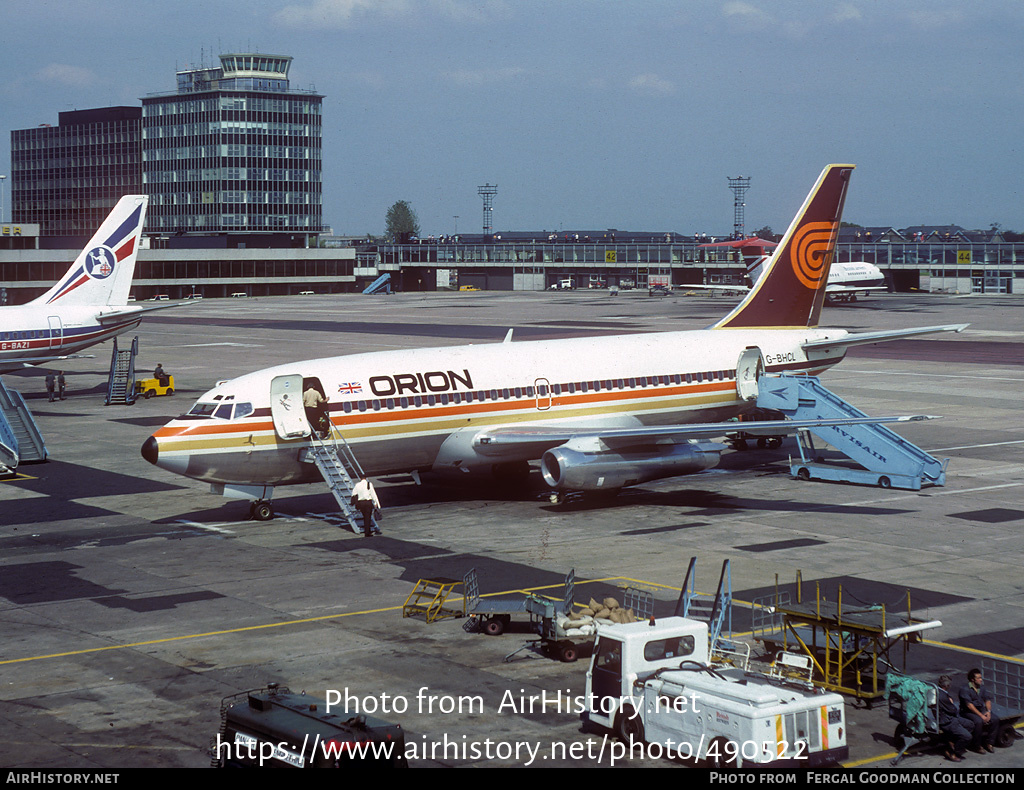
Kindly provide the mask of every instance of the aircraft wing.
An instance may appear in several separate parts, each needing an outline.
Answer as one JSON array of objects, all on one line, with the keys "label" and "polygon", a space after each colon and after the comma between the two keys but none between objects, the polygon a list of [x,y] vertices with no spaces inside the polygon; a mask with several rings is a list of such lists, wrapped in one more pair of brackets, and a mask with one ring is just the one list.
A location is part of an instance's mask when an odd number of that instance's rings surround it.
[{"label": "aircraft wing", "polygon": [[480,431],[473,439],[473,446],[479,454],[494,458],[511,457],[538,456],[546,450],[573,440],[597,440],[610,448],[660,444],[666,445],[701,439],[711,439],[739,432],[757,436],[774,436],[794,434],[801,430],[850,425],[913,422],[939,418],[934,416],[915,415],[804,420],[786,420],[684,424],[680,425],[620,427],[615,428],[589,427],[582,424],[574,426],[501,426]]},{"label": "aircraft wing", "polygon": [[720,291],[740,293],[745,293],[750,291],[750,287],[742,285],[712,284],[681,284],[673,287],[678,291],[693,290],[705,290]]},{"label": "aircraft wing", "polygon": [[193,303],[188,301],[181,301],[177,302],[169,302],[152,305],[130,305],[122,307],[117,307],[107,311],[97,314],[97,320],[102,324],[120,322],[128,318],[136,316],[141,316],[149,312],[187,305]]},{"label": "aircraft wing", "polygon": [[7,361],[0,364],[0,373],[13,372],[43,364],[74,359],[91,358],[95,358],[95,355],[89,354],[69,354],[65,355],[56,355],[32,357],[18,358]]},{"label": "aircraft wing", "polygon": [[858,293],[884,291],[889,291],[888,286],[865,286],[843,285],[828,285],[826,288],[826,294],[843,293]]},{"label": "aircraft wing", "polygon": [[844,349],[850,346],[876,343],[942,332],[962,332],[970,324],[957,324],[894,330],[887,330],[872,332],[847,334],[833,339],[829,338],[804,342],[800,346],[807,352],[830,351],[840,349]]}]

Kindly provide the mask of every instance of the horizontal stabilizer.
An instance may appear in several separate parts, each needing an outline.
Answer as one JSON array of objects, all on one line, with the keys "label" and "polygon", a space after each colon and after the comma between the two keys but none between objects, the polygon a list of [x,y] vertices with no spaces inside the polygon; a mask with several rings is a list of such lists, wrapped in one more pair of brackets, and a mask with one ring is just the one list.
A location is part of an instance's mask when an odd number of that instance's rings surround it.
[{"label": "horizontal stabilizer", "polygon": [[193,302],[184,301],[180,302],[163,303],[150,306],[134,305],[107,310],[97,315],[97,320],[102,324],[106,324],[118,322],[136,316],[141,316],[148,312],[187,305],[195,304]]},{"label": "horizontal stabilizer", "polygon": [[858,345],[877,343],[935,333],[950,332],[962,332],[969,324],[948,325],[861,333],[847,334],[833,339],[829,338],[804,342],[801,347],[806,351],[819,351],[827,349],[842,348]]}]

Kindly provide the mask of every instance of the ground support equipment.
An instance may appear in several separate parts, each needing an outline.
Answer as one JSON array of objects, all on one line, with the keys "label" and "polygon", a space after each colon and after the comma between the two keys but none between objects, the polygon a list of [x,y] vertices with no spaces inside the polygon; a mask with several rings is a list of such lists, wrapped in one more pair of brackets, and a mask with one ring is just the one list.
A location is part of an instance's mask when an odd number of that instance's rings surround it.
[{"label": "ground support equipment", "polygon": [[[792,476],[806,480],[813,479],[856,483],[920,491],[922,485],[944,486],[947,460],[936,459],[881,424],[859,424],[834,426],[804,430],[797,432],[800,462],[791,464]],[[783,374],[778,376],[762,376],[759,381],[757,404],[761,408],[776,409],[792,420],[835,419],[863,417],[867,415],[821,385],[818,379],[812,376]],[[811,433],[863,467],[859,469],[823,463],[820,451],[815,448]]]},{"label": "ground support equipment", "polygon": [[905,614],[887,610],[885,605],[844,607],[842,585],[835,601],[829,601],[821,593],[817,582],[813,600],[802,601],[800,580],[798,575],[796,602],[792,601],[788,592],[777,590],[773,595],[754,600],[753,633],[772,653],[781,650],[805,653],[813,664],[813,682],[818,687],[854,696],[870,705],[885,694],[883,677],[889,667],[895,665],[894,654],[902,650],[901,666],[905,669],[907,652],[912,641],[920,641],[923,631],[941,626],[941,621],[924,621],[912,617],[908,591]]}]

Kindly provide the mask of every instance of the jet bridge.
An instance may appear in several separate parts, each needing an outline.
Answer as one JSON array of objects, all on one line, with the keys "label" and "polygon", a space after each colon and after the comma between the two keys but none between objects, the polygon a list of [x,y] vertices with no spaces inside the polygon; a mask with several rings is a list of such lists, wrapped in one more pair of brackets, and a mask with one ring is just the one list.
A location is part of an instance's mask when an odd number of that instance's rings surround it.
[{"label": "jet bridge", "polygon": [[[791,473],[796,478],[849,482],[920,491],[922,485],[944,486],[948,458],[940,461],[881,424],[863,424],[825,427],[799,431],[797,435],[800,457],[799,463],[791,463]],[[798,420],[863,417],[867,415],[820,384],[816,376],[782,374],[778,376],[762,376],[759,380],[758,407],[781,411],[787,418]],[[864,467],[859,469],[822,462],[820,450],[815,447],[812,434]]]}]

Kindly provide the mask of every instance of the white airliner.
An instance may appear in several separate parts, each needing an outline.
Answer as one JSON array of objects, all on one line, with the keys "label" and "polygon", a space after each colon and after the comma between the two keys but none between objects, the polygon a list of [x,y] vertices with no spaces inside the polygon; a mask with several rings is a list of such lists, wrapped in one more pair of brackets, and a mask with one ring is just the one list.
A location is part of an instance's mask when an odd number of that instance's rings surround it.
[{"label": "white airliner", "polygon": [[[826,166],[755,286],[732,312],[709,329],[609,337],[522,342],[492,344],[368,353],[285,364],[222,382],[201,397],[189,412],[156,431],[142,446],[143,458],[164,469],[212,484],[214,492],[256,500],[266,518],[272,514],[268,504],[275,486],[320,481],[320,472],[309,460],[310,422],[302,406],[302,393],[311,386],[328,396],[331,429],[345,440],[368,474],[429,471],[463,476],[472,471],[520,472],[538,458],[545,481],[556,491],[609,491],[650,480],[696,472],[716,465],[724,445],[708,441],[736,430],[736,424],[720,422],[755,407],[759,375],[784,371],[818,374],[840,361],[849,346],[942,331],[960,331],[964,325],[852,334],[843,329],[816,329],[852,164]],[[800,427],[849,424],[851,420],[744,422],[744,431],[767,434],[792,433]],[[857,422],[887,422],[905,418],[857,418]]]},{"label": "white airliner", "polygon": [[169,304],[154,306],[129,305],[127,299],[132,282],[148,200],[147,195],[128,195],[121,198],[62,279],[43,295],[25,305],[0,307],[0,373],[74,357],[80,351],[138,326],[144,312],[174,306]]},{"label": "white airliner", "polygon": [[[876,265],[863,261],[854,262],[833,262],[829,270],[825,292],[826,300],[845,301],[857,301],[857,295],[888,290],[883,272]],[[726,247],[742,250],[763,249],[771,244],[758,239],[746,239],[742,240],[701,245],[702,248]],[[747,277],[752,284],[757,282],[761,276],[766,263],[772,256],[764,254],[755,254],[747,260]],[[742,292],[750,290],[744,286],[723,284],[719,285],[685,285],[684,288]]]}]

